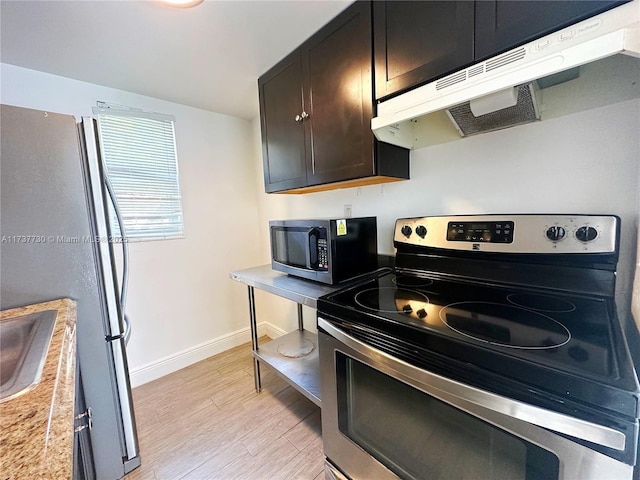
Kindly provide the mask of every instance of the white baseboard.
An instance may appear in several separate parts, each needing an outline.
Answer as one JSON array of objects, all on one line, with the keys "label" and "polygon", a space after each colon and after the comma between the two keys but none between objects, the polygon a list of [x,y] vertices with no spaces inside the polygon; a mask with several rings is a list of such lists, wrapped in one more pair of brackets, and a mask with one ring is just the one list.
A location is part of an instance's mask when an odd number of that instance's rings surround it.
[{"label": "white baseboard", "polygon": [[[136,387],[181,369],[234,347],[251,341],[250,329],[247,327],[178,352],[134,369],[130,370],[130,380],[132,388]],[[277,338],[287,332],[268,322],[261,322],[257,324],[258,336],[267,336],[271,338]]]},{"label": "white baseboard", "polygon": [[272,339],[274,339],[286,334],[288,332],[268,322],[263,322],[258,325],[258,331],[260,336],[260,331],[261,325],[266,330],[261,334],[267,336]]}]

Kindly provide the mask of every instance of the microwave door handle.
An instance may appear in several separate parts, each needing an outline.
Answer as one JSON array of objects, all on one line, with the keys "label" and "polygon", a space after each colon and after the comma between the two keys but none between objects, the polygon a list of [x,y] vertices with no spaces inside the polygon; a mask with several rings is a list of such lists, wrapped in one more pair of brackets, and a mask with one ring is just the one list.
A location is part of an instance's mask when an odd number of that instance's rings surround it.
[{"label": "microwave door handle", "polygon": [[309,269],[316,269],[318,265],[317,243],[318,239],[318,232],[317,228],[310,228],[307,232],[308,239],[307,243],[306,254],[306,267]]}]

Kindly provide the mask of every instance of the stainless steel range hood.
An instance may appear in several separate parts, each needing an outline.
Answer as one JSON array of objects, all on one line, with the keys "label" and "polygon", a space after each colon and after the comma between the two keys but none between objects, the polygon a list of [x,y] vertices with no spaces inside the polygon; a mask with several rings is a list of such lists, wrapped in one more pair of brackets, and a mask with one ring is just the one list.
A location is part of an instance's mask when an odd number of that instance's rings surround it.
[{"label": "stainless steel range hood", "polygon": [[[378,114],[371,122],[373,132],[378,140],[407,148],[418,148],[434,143],[440,143],[466,135],[456,116],[462,112],[462,121],[471,124],[466,127],[474,134],[520,124],[541,118],[536,100],[539,96],[537,79],[560,77],[570,71],[569,79],[577,76],[578,67],[621,54],[640,58],[640,0],[635,0],[611,10],[499,55],[380,103],[377,108]],[[532,106],[521,105],[519,90],[531,91],[531,99],[525,98]],[[633,76],[640,71],[640,60],[632,58],[632,68],[625,74]],[[635,95],[639,82],[637,77],[627,82]],[[519,112],[526,110],[530,118],[534,109],[534,118],[525,119]],[[423,136],[441,136],[435,141],[426,141]],[[603,75],[597,74],[595,82],[602,83]],[[501,117],[497,125],[489,115]],[[450,119],[454,121],[457,131],[451,128]],[[572,89],[565,89],[564,94]]]}]

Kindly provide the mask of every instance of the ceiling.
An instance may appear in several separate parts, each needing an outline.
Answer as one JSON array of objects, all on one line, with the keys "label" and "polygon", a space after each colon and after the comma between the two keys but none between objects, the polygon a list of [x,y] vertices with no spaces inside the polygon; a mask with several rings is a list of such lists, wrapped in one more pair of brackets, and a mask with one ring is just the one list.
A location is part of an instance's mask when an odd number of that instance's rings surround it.
[{"label": "ceiling", "polygon": [[220,113],[251,119],[258,115],[257,78],[347,6],[352,0],[229,1],[209,0],[191,9],[180,9],[166,6],[154,0],[122,1],[65,1],[1,0],[0,5],[0,60],[5,63],[123,90]]}]

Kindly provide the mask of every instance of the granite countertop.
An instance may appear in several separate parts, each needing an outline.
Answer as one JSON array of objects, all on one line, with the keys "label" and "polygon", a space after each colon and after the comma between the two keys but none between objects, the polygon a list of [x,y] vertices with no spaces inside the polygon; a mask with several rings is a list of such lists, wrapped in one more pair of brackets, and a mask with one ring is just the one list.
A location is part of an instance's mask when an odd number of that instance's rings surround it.
[{"label": "granite countertop", "polygon": [[0,311],[0,322],[22,315],[36,313],[47,310],[57,310],[56,320],[40,383],[31,390],[13,399],[0,403],[0,479],[72,479],[73,462],[74,409],[75,391],[75,349],[76,303],[69,299],[62,299],[8,310]]}]

